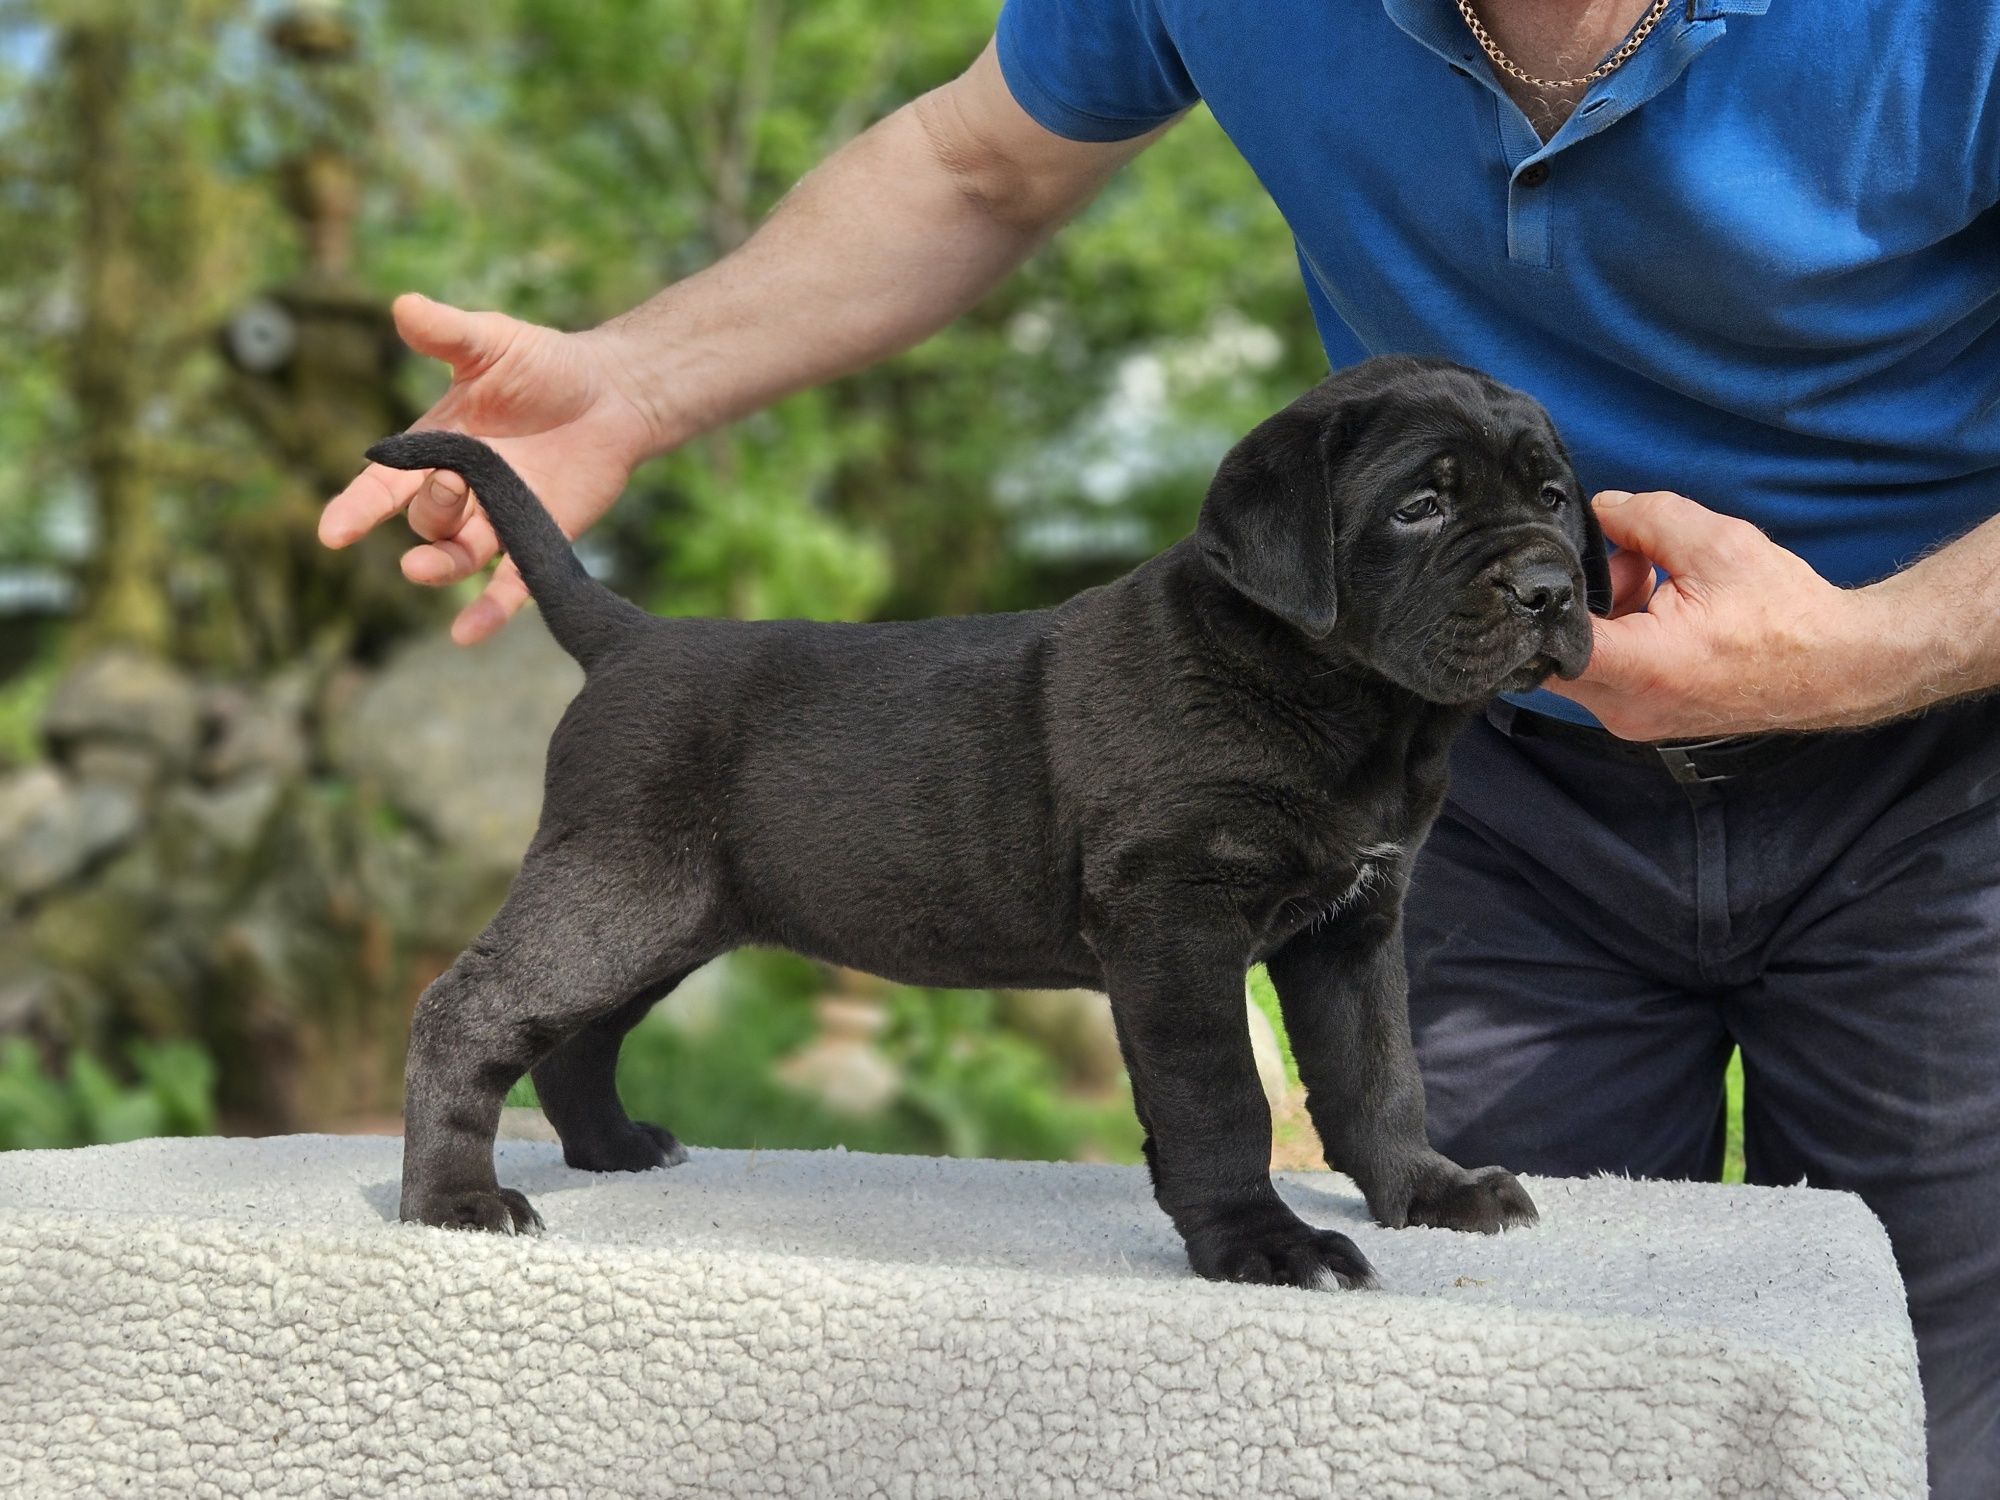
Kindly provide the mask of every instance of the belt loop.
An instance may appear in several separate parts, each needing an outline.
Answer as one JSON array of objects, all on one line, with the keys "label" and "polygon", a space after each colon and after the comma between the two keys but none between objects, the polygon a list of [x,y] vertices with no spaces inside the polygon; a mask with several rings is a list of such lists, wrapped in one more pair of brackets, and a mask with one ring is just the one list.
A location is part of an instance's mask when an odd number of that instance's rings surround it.
[{"label": "belt loop", "polygon": [[1704,777],[1693,760],[1683,748],[1669,745],[1658,745],[1653,747],[1672,779],[1681,785],[1698,785],[1711,778]]},{"label": "belt loop", "polygon": [[1707,785],[1732,780],[1732,773],[1725,771],[1705,771],[1693,752],[1711,750],[1729,742],[1725,739],[1676,745],[1659,744],[1652,747],[1674,781],[1684,786]]}]

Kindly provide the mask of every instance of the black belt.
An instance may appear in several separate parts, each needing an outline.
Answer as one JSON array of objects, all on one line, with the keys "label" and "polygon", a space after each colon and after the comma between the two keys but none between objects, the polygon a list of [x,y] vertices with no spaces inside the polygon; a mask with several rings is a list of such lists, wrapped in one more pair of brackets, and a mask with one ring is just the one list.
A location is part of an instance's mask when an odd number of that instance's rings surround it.
[{"label": "black belt", "polygon": [[1719,783],[1767,769],[1795,756],[1817,737],[1808,734],[1785,732],[1725,736],[1710,739],[1639,742],[1621,739],[1600,727],[1581,724],[1500,702],[1488,708],[1488,718],[1505,733],[1524,738],[1538,738],[1579,748],[1603,758],[1661,768],[1676,784],[1695,785]]}]

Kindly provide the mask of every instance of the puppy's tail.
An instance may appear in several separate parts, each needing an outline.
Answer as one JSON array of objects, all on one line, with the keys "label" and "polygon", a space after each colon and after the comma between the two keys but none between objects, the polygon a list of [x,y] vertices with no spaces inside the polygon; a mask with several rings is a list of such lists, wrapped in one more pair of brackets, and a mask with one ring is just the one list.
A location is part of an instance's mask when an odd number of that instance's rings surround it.
[{"label": "puppy's tail", "polygon": [[365,455],[373,462],[404,470],[445,469],[464,477],[491,522],[504,549],[522,575],[556,642],[586,668],[652,618],[589,576],[557,523],[509,464],[488,445],[472,437],[448,431],[426,430],[400,433],[373,445]]}]

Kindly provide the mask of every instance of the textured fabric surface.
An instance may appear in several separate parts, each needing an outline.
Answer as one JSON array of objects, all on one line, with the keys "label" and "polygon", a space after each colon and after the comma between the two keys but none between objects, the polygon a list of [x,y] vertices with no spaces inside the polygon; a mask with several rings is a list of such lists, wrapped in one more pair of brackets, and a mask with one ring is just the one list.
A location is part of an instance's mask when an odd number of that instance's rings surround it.
[{"label": "textured fabric surface", "polygon": [[682,1168],[625,1178],[576,1174],[547,1143],[503,1143],[500,1179],[529,1193],[549,1223],[544,1238],[512,1240],[394,1225],[399,1141],[295,1137],[261,1141],[179,1141],[0,1156],[0,1493],[12,1495],[981,1495],[1534,1497],[1921,1496],[1924,1456],[1912,1341],[1886,1237],[1856,1198],[1835,1193],[1593,1180],[1532,1180],[1544,1223],[1496,1238],[1372,1228],[1343,1178],[1288,1175],[1281,1190],[1306,1217],[1354,1235],[1385,1281],[1381,1293],[1297,1293],[1194,1281],[1139,1169],[703,1150]]}]

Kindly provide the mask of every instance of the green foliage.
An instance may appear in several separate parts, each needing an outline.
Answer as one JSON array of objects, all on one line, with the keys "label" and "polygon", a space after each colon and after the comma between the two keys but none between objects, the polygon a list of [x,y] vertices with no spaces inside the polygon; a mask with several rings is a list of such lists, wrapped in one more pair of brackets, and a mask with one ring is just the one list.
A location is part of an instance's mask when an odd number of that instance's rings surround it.
[{"label": "green foliage", "polygon": [[39,725],[50,695],[60,674],[58,661],[47,656],[12,678],[0,683],[0,768],[33,760],[40,748]]},{"label": "green foliage", "polygon": [[737,433],[720,435],[658,462],[645,478],[670,496],[652,602],[662,612],[759,619],[792,617],[866,618],[882,598],[889,580],[888,552],[878,538],[842,523],[809,500],[826,474],[862,444],[862,426],[842,432],[825,393],[810,393],[787,404],[784,420],[771,413],[752,419]]},{"label": "green foliage", "polygon": [[898,989],[884,1049],[899,1062],[905,1077],[899,1109],[946,1156],[1065,1160],[1085,1153],[1122,1160],[1137,1160],[1140,1133],[1128,1098],[1105,1104],[1080,1102],[1063,1093],[1058,1069],[1048,1055],[996,1026],[993,995],[982,992]]},{"label": "green foliage", "polygon": [[157,1136],[203,1135],[214,1131],[214,1064],[205,1052],[191,1042],[133,1043],[126,1051],[133,1079],[121,1082],[103,1063],[83,1052],[72,1055],[64,1077],[46,1075],[35,1049],[24,1040],[12,1039],[0,1044],[0,1149],[49,1149],[126,1141]]},{"label": "green foliage", "polygon": [[[989,993],[898,988],[888,998],[889,1021],[879,1044],[902,1078],[900,1091],[885,1112],[865,1118],[844,1117],[776,1079],[777,1065],[813,1038],[815,1023],[809,1000],[824,984],[823,972],[805,961],[775,952],[746,952],[731,960],[718,1022],[711,1027],[674,1025],[655,1017],[631,1033],[621,1054],[619,1088],[633,1117],[660,1121],[692,1143],[727,1148],[818,1149],[842,1146],[853,1150],[1016,1159],[1138,1159],[1139,1134],[1128,1096],[1081,1100],[1066,1091],[1057,1064],[1036,1046],[998,1027]],[[533,1089],[524,1082],[509,1097],[512,1104],[533,1104]]]}]

